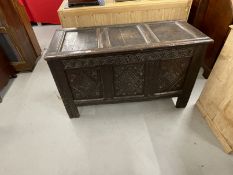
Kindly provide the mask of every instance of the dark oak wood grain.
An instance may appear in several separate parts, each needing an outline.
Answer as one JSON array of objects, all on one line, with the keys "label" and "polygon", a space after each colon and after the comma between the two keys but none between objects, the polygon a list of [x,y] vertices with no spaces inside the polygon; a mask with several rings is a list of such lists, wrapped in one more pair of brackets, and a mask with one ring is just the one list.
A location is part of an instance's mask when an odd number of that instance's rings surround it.
[{"label": "dark oak wood grain", "polygon": [[48,63],[68,113],[72,119],[79,116],[77,106],[107,103],[114,103],[135,101],[150,100],[163,97],[178,97],[177,107],[185,107],[188,101],[198,73],[202,59],[205,53],[206,48],[213,40],[185,22],[179,21],[169,21],[165,22],[160,22],[137,24],[96,27],[91,28],[69,29],[58,30],[55,34],[45,57]]},{"label": "dark oak wood grain", "polygon": [[229,27],[233,22],[233,0],[194,0],[191,10],[188,22],[193,25],[199,29],[204,33],[212,38],[215,42],[207,48],[207,52],[203,61],[202,65],[205,71],[203,75],[207,79],[218,57],[227,37],[229,32]]}]

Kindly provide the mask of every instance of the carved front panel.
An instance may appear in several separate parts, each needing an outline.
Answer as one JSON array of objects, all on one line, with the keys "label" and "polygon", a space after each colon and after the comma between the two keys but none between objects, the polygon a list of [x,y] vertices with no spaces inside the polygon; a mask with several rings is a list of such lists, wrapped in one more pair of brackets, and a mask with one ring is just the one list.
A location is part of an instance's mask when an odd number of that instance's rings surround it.
[{"label": "carved front panel", "polygon": [[65,69],[72,69],[76,68],[93,67],[107,65],[114,65],[127,64],[142,63],[148,61],[166,60],[182,58],[188,58],[193,56],[194,48],[192,47],[188,47],[186,48],[174,48],[159,50],[153,50],[140,52],[130,53],[123,53],[115,55],[109,54],[110,55],[98,56],[93,56],[77,59],[67,59],[62,61],[64,65]]},{"label": "carved front panel", "polygon": [[74,69],[68,70],[66,71],[67,75],[67,78],[69,82],[70,88],[71,88],[74,99],[78,100],[85,99],[93,99],[102,98],[103,96],[103,87],[100,75],[100,69],[98,68],[91,68],[89,69]]},{"label": "carved front panel", "polygon": [[144,64],[132,64],[128,65],[122,65],[114,66],[114,84],[115,96],[132,96],[139,95],[143,94],[144,82]]},{"label": "carved front panel", "polygon": [[157,85],[155,88],[155,92],[167,92],[171,91],[180,90],[182,89],[186,74],[189,65],[190,59],[188,58],[178,58],[180,59],[170,60],[163,60],[160,62],[159,75],[157,81]]}]

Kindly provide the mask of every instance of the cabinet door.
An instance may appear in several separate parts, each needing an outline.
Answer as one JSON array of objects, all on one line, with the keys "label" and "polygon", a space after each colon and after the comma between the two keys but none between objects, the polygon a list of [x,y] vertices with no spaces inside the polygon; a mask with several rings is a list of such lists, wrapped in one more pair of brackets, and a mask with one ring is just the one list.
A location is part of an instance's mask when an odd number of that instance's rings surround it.
[{"label": "cabinet door", "polygon": [[32,70],[34,67],[36,63],[39,51],[35,47],[33,43],[35,43],[35,39],[33,40],[31,39],[32,33],[29,32],[28,26],[25,25],[26,21],[29,25],[30,24],[28,20],[22,18],[21,12],[21,8],[20,8],[17,0],[10,0],[6,1],[0,1],[0,46],[4,51],[9,60],[14,66],[17,71],[25,71]]}]

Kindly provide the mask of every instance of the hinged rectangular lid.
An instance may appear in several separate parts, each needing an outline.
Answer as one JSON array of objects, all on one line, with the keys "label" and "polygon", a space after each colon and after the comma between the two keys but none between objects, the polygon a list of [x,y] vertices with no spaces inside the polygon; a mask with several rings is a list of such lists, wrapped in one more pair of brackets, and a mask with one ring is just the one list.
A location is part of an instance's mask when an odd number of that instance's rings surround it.
[{"label": "hinged rectangular lid", "polygon": [[141,50],[149,48],[153,48],[173,46],[202,43],[211,42],[213,41],[210,38],[198,30],[187,23],[182,21],[167,21],[163,22],[159,22],[136,24],[119,25],[109,26],[105,26],[88,28],[70,29],[65,29],[57,30],[52,40],[49,48],[46,54],[45,59],[49,59],[63,57],[102,53],[115,52],[129,51],[134,50]]}]

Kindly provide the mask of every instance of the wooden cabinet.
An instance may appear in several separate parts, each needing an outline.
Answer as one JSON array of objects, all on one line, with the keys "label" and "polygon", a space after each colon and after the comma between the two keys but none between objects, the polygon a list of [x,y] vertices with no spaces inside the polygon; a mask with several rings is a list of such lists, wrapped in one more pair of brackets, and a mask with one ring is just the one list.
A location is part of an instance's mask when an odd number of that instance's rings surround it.
[{"label": "wooden cabinet", "polygon": [[[1,48],[0,50],[0,92],[5,85],[6,85],[9,80],[9,78],[13,77],[15,76],[15,72],[13,68],[10,64],[6,57],[6,56],[2,50]],[[0,103],[2,100],[1,95],[0,97]]]},{"label": "wooden cabinet", "polygon": [[104,0],[104,6],[89,6],[83,7],[69,8],[68,4],[68,0],[64,0],[59,9],[58,8],[58,12],[61,23],[64,28],[83,27],[102,26],[106,25],[125,24],[133,23],[150,22],[156,21],[175,20],[182,20],[187,21],[189,13],[191,6],[192,0],[146,0],[126,1]]},{"label": "wooden cabinet", "polygon": [[232,50],[233,46],[233,26],[231,26],[231,31],[229,35],[214,67],[205,86],[201,95],[197,103],[199,109],[202,114],[205,118],[209,125],[212,130],[223,146],[225,151],[229,153],[233,152],[233,75],[233,54]]},{"label": "wooden cabinet", "polygon": [[212,40],[208,37],[190,25],[185,22],[177,21],[170,21],[125,25],[121,25],[98,27],[60,30],[56,32],[46,55],[46,59],[48,63],[67,111],[71,118],[80,116],[76,105],[86,105],[108,103],[114,103],[132,101],[152,100],[161,97],[178,97],[176,107],[185,107],[188,101],[199,70],[201,61],[204,55],[206,47]]},{"label": "wooden cabinet", "polygon": [[5,0],[0,2],[0,46],[4,52],[11,64],[15,67],[16,71],[32,71],[37,61],[37,60],[41,53],[41,51],[35,35],[32,28],[26,13],[24,7],[19,4],[17,0]]},{"label": "wooden cabinet", "polygon": [[218,57],[226,39],[228,35],[229,31],[229,25],[231,25],[233,21],[233,0],[194,0],[191,9],[189,19],[188,21],[203,32],[209,36],[215,41],[214,44],[210,45],[208,48],[207,53],[203,62],[203,67],[205,71],[204,73],[204,77],[208,77]]}]

